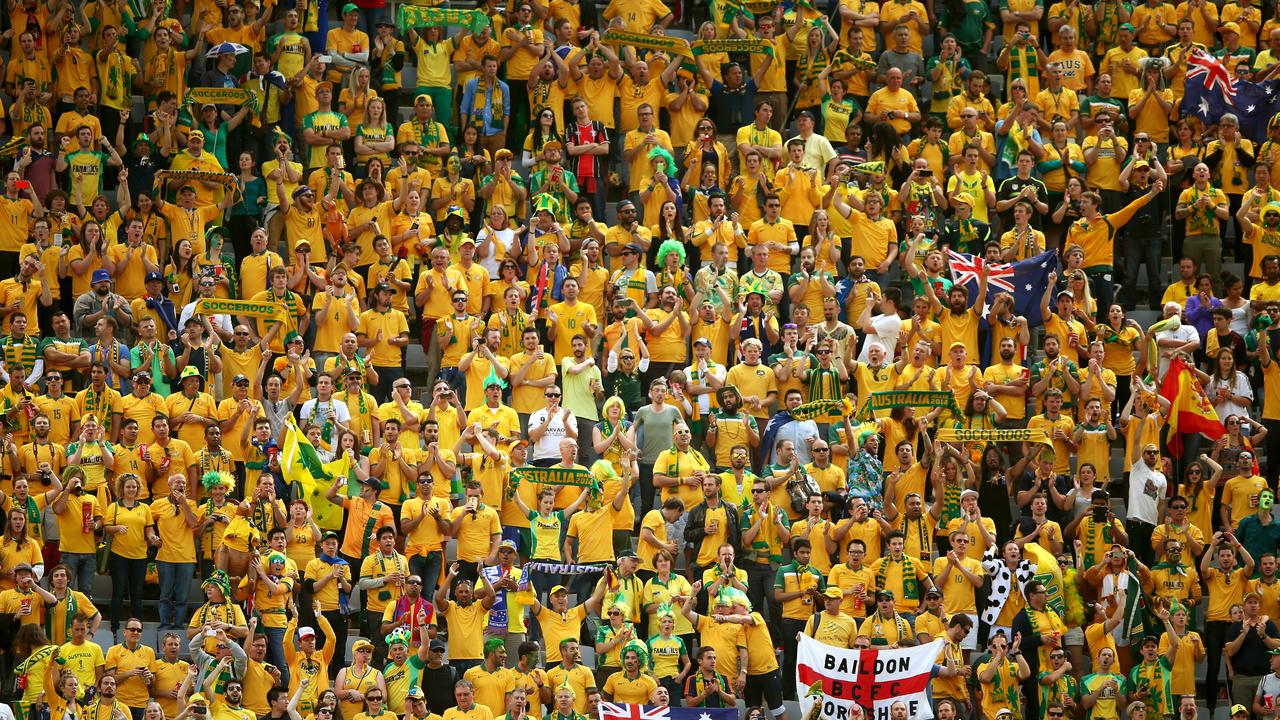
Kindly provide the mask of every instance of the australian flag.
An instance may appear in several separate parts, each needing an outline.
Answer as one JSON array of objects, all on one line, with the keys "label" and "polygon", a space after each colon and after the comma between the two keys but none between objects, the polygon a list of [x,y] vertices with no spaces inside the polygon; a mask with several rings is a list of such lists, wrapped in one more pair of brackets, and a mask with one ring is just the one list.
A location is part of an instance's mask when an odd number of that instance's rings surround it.
[{"label": "australian flag", "polygon": [[1216,124],[1223,114],[1232,113],[1239,118],[1241,135],[1256,141],[1265,140],[1267,123],[1280,108],[1280,84],[1275,79],[1258,83],[1234,77],[1220,60],[1201,50],[1188,55],[1184,97],[1181,106],[1182,116],[1197,116],[1206,124]]},{"label": "australian flag", "polygon": [[[996,294],[1006,292],[1012,294],[1014,301],[1014,314],[1025,317],[1030,328],[1042,325],[1040,303],[1045,289],[1049,282],[1049,274],[1057,268],[1056,252],[1050,250],[1028,259],[1007,265],[991,265],[988,269],[988,292],[986,303],[989,309]],[[970,302],[975,301],[978,291],[978,276],[976,270],[981,260],[969,255],[954,253],[950,264],[954,283],[968,288]],[[971,265],[976,269],[973,273],[962,269]],[[993,281],[998,276],[999,281]]]}]

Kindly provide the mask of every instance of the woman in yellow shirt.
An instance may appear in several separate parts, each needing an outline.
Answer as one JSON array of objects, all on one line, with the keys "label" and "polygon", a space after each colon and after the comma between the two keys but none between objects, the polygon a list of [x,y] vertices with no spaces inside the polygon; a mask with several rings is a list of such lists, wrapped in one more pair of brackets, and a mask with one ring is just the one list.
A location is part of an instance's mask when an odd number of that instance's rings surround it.
[{"label": "woman in yellow shirt", "polygon": [[354,143],[357,167],[364,167],[367,176],[369,162],[375,158],[381,161],[384,167],[390,162],[389,152],[394,149],[395,141],[394,129],[388,121],[386,101],[376,95],[368,98],[361,123],[357,125]]},{"label": "woman in yellow shirt", "polygon": [[347,115],[350,126],[357,127],[365,122],[368,104],[378,97],[376,91],[370,87],[371,72],[367,66],[359,66],[348,75],[346,86],[342,88],[338,100],[340,112]]},{"label": "woman in yellow shirt", "polygon": [[316,559],[315,548],[320,539],[321,534],[319,528],[313,520],[312,509],[304,498],[297,498],[290,504],[290,524],[286,527],[287,555],[299,568],[305,569],[310,561]]},{"label": "woman in yellow shirt", "polygon": [[[121,617],[142,617],[142,594],[140,590],[145,586],[148,544],[156,545],[160,541],[152,528],[149,508],[138,499],[142,483],[136,474],[123,474],[116,481],[116,502],[112,503],[103,514],[104,523],[103,534],[110,544],[110,570],[114,579],[111,604],[112,632],[118,632]],[[126,592],[130,595],[130,616],[123,615],[123,603]]]}]

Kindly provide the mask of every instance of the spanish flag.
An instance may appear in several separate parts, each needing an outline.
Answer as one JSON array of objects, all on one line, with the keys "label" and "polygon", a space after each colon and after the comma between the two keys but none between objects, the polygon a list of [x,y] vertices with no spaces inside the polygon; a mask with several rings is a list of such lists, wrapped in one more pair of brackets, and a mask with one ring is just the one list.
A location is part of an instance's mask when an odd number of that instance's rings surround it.
[{"label": "spanish flag", "polygon": [[1225,429],[1199,383],[1182,357],[1173,357],[1158,394],[1171,402],[1167,445],[1173,457],[1182,457],[1181,433],[1199,433],[1213,441],[1225,435]]}]

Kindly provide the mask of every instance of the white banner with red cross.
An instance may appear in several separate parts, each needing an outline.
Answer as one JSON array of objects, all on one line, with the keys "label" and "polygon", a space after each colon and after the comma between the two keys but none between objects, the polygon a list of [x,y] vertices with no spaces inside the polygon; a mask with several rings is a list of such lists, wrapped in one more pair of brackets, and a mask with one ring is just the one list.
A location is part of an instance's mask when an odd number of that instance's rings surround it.
[{"label": "white banner with red cross", "polygon": [[869,720],[889,720],[892,704],[900,701],[906,705],[908,717],[914,720],[932,720],[933,714],[927,695],[933,668],[944,643],[940,638],[925,645],[905,648],[877,648],[858,650],[832,647],[806,635],[800,635],[797,655],[797,695],[800,699],[802,717],[808,715],[815,702],[823,702],[821,717],[832,720],[849,720],[852,705],[860,705]]}]

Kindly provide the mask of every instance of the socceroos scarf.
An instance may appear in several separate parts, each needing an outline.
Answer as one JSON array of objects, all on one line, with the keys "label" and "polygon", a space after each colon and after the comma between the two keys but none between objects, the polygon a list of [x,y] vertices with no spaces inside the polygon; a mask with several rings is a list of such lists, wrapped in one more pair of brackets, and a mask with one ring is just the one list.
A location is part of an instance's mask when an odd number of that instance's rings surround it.
[{"label": "socceroos scarf", "polygon": [[876,587],[880,589],[887,589],[888,569],[891,563],[900,562],[902,578],[902,598],[919,601],[920,597],[919,583],[914,562],[910,555],[904,553],[900,561],[894,561],[889,556],[884,557],[876,574]]},{"label": "socceroos scarf", "polygon": [[623,46],[630,45],[634,47],[664,52],[692,60],[694,56],[691,48],[686,40],[679,38],[624,31],[617,28],[610,28],[601,39],[604,43],[615,46]]}]

